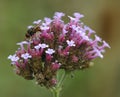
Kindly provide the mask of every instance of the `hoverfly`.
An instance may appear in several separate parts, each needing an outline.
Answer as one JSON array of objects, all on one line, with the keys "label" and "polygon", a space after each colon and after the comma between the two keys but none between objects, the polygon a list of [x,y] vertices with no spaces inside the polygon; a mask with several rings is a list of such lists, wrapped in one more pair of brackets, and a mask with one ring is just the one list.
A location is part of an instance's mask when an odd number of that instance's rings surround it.
[{"label": "hoverfly", "polygon": [[37,27],[31,27],[28,29],[26,34],[25,35],[27,39],[28,37],[28,39],[33,36],[36,32],[41,31],[39,26],[35,26]]}]

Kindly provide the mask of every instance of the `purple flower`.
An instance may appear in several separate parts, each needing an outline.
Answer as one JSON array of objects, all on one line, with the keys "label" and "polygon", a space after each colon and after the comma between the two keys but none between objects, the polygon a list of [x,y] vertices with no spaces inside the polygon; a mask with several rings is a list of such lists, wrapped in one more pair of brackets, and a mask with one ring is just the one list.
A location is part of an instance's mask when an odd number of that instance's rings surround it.
[{"label": "purple flower", "polygon": [[18,43],[17,44],[17,45],[21,45],[20,46],[25,44],[29,44],[28,43],[27,41],[23,41]]},{"label": "purple flower", "polygon": [[66,26],[64,26],[63,31],[62,30],[63,34],[65,34],[69,32],[66,30]]},{"label": "purple flower", "polygon": [[26,59],[31,58],[33,57],[28,53],[24,53],[26,54],[22,54],[21,57],[26,60]]},{"label": "purple flower", "polygon": [[97,56],[101,58],[103,58],[103,56],[101,52],[102,51],[100,51],[96,48],[94,48],[95,54],[94,56],[97,57]]},{"label": "purple flower", "polygon": [[49,47],[47,44],[41,43],[43,44],[39,44],[33,48],[38,49],[42,48],[43,49]]},{"label": "purple flower", "polygon": [[47,55],[48,54],[51,55],[56,52],[55,51],[55,50],[49,48],[45,51]]},{"label": "purple flower", "polygon": [[40,48],[39,44],[38,46],[37,44],[34,48],[37,50],[41,49]]},{"label": "purple flower", "polygon": [[103,48],[107,47],[110,48],[111,48],[107,42],[103,41]]},{"label": "purple flower", "polygon": [[15,55],[9,55],[8,58],[9,59],[13,62],[15,62],[19,60],[19,59],[20,58]]},{"label": "purple flower", "polygon": [[28,45],[28,47],[31,42],[23,41],[18,43],[16,44],[19,45],[20,45],[21,49],[18,50],[22,53],[22,52],[26,52],[25,51],[24,45]]},{"label": "purple flower", "polygon": [[50,28],[47,26],[40,26],[41,28],[41,30],[48,30]]},{"label": "purple flower", "polygon": [[44,49],[45,48],[50,47],[46,44],[42,43],[43,44],[39,44],[40,47]]},{"label": "purple flower", "polygon": [[85,25],[84,28],[85,32],[88,31],[88,36],[89,36],[94,33],[96,32],[90,28],[89,27]]},{"label": "purple flower", "polygon": [[[43,21],[42,20],[38,20],[33,22],[34,26],[28,26],[28,30],[34,30],[30,32],[29,34],[27,30],[25,41],[23,41],[19,43],[16,44],[20,46],[20,47],[15,53],[14,55],[11,55],[7,58],[12,61],[12,63],[15,67],[16,71],[18,75],[23,77],[26,79],[35,79],[39,85],[44,86],[48,88],[50,88],[54,87],[57,83],[56,77],[57,75],[57,71],[61,69],[65,71],[67,71],[71,72],[77,70],[81,70],[90,67],[91,61],[96,58],[98,57],[103,58],[103,53],[105,52],[105,48],[110,48],[109,44],[104,41],[98,36],[96,34],[94,30],[84,24],[80,19],[84,17],[85,16],[77,12],[72,15],[74,16],[69,16],[67,17],[71,20],[67,23],[65,23],[62,19],[62,17],[66,15],[65,14],[61,12],[56,12],[53,17],[53,19],[52,19],[45,17]],[[34,35],[30,36],[32,35],[28,35],[32,33]]]},{"label": "purple flower", "polygon": [[66,15],[65,14],[61,12],[55,12],[55,14],[54,18],[62,19],[60,18]]},{"label": "purple flower", "polygon": [[53,21],[49,18],[45,17],[44,20],[45,20],[45,24],[48,25]]},{"label": "purple flower", "polygon": [[60,68],[61,64],[56,62],[53,62],[51,66],[51,69],[54,70],[58,70]]},{"label": "purple flower", "polygon": [[75,18],[79,19],[84,17],[84,15],[76,12],[77,13],[74,13]]},{"label": "purple flower", "polygon": [[65,41],[67,42],[68,46],[73,47],[71,46],[75,46],[75,42],[72,40],[68,41],[70,40]]},{"label": "purple flower", "polygon": [[70,16],[68,16],[71,21],[75,21],[77,19]]},{"label": "purple flower", "polygon": [[36,20],[38,21],[34,21],[33,24],[37,24],[35,25],[40,24],[41,20]]},{"label": "purple flower", "polygon": [[101,42],[102,40],[99,36],[95,35],[95,41],[97,42]]}]

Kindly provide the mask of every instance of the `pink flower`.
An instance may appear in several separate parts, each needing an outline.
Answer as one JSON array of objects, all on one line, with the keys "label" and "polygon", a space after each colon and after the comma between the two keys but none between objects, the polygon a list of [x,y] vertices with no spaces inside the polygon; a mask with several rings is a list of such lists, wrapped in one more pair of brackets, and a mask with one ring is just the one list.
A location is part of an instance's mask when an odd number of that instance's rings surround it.
[{"label": "pink flower", "polygon": [[53,62],[51,65],[52,70],[58,70],[59,69],[61,64],[56,62]]},{"label": "pink flower", "polygon": [[46,54],[46,61],[48,62],[52,60],[53,56],[49,54]]},{"label": "pink flower", "polygon": [[79,60],[77,56],[73,55],[72,58],[73,63],[74,62],[78,62],[78,60]]},{"label": "pink flower", "polygon": [[52,86],[53,85],[56,85],[57,83],[57,81],[54,77],[51,81]]},{"label": "pink flower", "polygon": [[28,29],[31,29],[32,31],[28,33],[28,30],[26,34],[28,34],[32,33],[33,35],[25,38],[26,40],[16,44],[20,46],[20,47],[15,53],[14,55],[11,55],[7,58],[10,59],[12,63],[15,67],[16,69],[16,73],[20,76],[24,77],[26,79],[35,79],[39,85],[44,86],[48,88],[52,88],[53,87],[57,84],[56,75],[57,77],[57,71],[61,69],[68,72],[72,72],[72,71],[84,69],[89,67],[92,60],[98,57],[103,58],[103,53],[105,52],[105,48],[110,48],[109,44],[104,41],[98,36],[96,34],[94,30],[84,24],[81,20],[81,19],[85,16],[77,12],[74,13],[73,16],[69,16],[67,17],[71,20],[67,23],[65,23],[62,19],[62,17],[66,15],[65,14],[61,12],[56,12],[53,17],[53,19],[51,19],[47,17],[46,16],[42,22],[42,20],[38,20],[33,22],[33,25],[28,26]]}]

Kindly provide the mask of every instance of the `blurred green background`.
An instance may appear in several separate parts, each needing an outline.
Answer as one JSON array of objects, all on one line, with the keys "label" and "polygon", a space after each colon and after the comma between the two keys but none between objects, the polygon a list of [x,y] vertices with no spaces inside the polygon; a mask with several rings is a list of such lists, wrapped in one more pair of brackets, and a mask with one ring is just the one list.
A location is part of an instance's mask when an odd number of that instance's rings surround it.
[{"label": "blurred green background", "polygon": [[7,58],[9,54],[13,54],[17,48],[16,43],[21,41],[24,40],[24,34],[25,36],[27,26],[32,24],[33,21],[38,19],[42,19],[46,16],[48,17],[52,17],[55,11],[61,11],[67,14],[68,15],[72,15],[74,11],[75,12],[79,12],[85,15],[86,16],[82,20],[85,24],[89,26],[96,31],[99,36],[100,36],[108,42],[110,43],[111,49],[107,49],[106,53],[104,55],[104,59],[99,59],[99,58],[95,60],[95,64],[92,68],[81,71],[74,73],[77,75],[72,79],[68,78],[65,82],[64,88],[61,94],[61,97],[120,97],[120,56],[119,58],[120,52],[120,0],[0,0],[0,97],[52,97],[52,94],[47,90],[46,89],[36,85],[34,81],[28,81],[18,76],[13,72],[13,68],[10,66],[10,62]]}]

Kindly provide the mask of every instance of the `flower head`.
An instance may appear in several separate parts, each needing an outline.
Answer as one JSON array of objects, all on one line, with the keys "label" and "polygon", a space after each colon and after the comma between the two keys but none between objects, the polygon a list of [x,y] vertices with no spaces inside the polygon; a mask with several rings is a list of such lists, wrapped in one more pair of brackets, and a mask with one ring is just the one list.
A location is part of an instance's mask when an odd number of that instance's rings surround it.
[{"label": "flower head", "polygon": [[[12,63],[15,67],[16,73],[20,76],[24,77],[26,79],[30,80],[35,79],[39,85],[44,86],[48,88],[54,87],[57,83],[57,71],[61,69],[66,71],[70,71],[71,72],[77,70],[81,70],[90,67],[92,60],[98,57],[103,58],[103,53],[105,52],[105,48],[110,48],[109,44],[104,41],[98,36],[96,34],[94,30],[93,30],[89,27],[85,25],[84,24],[81,20],[81,19],[85,16],[77,12],[72,15],[74,16],[68,16],[70,20],[67,24],[63,22],[62,17],[66,15],[65,14],[61,12],[56,12],[53,17],[53,19],[51,19],[47,17],[46,16],[42,22],[42,20],[38,20],[33,22],[34,25],[28,26],[28,30],[30,29],[30,32],[25,34],[32,34],[25,38],[26,40],[16,44],[20,46],[20,49],[17,50],[14,55],[11,55],[7,58],[12,61]],[[93,38],[91,37],[94,36]]]}]

